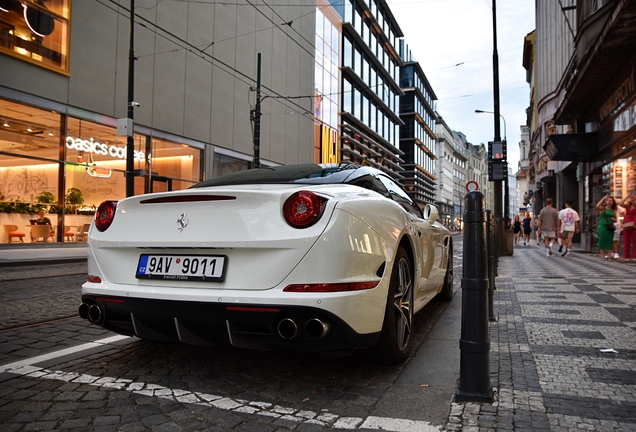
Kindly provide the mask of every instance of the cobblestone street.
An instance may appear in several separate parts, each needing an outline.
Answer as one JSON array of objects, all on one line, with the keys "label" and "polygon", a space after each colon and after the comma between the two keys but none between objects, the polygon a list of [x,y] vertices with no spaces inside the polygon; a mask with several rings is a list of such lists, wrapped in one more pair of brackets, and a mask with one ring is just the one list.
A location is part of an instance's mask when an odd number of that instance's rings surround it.
[{"label": "cobblestone street", "polygon": [[[415,353],[402,367],[388,368],[365,362],[363,358],[323,359],[304,353],[274,352],[263,353],[225,348],[205,348],[146,342],[131,338],[125,340],[74,316],[0,332],[0,421],[3,431],[84,429],[102,432],[154,430],[265,431],[381,430],[392,431],[625,431],[636,430],[636,287],[634,283],[636,263],[599,260],[598,255],[575,249],[571,257],[545,256],[545,248],[534,245],[516,248],[513,256],[500,257],[494,302],[494,321],[490,322],[490,382],[494,397],[493,403],[453,402],[459,371],[458,327],[461,305],[461,236],[457,236],[456,295],[448,308],[435,307],[416,320],[417,337]],[[67,301],[84,278],[82,263],[14,269],[12,274],[3,271],[0,286],[4,295],[0,312],[18,316],[21,309],[27,316],[48,309],[75,315],[75,299]],[[36,284],[48,287],[34,296],[26,293]]]},{"label": "cobblestone street", "polygon": [[548,430],[555,431],[593,430],[598,431],[636,430],[636,309],[635,263],[601,261],[595,254],[578,251],[568,258],[556,253],[551,257],[545,256],[545,248],[533,244],[515,248],[513,257],[501,257],[494,301],[496,321],[490,324],[491,351],[490,358],[491,383],[496,392],[494,404],[453,403],[447,428],[451,430],[476,431]]}]

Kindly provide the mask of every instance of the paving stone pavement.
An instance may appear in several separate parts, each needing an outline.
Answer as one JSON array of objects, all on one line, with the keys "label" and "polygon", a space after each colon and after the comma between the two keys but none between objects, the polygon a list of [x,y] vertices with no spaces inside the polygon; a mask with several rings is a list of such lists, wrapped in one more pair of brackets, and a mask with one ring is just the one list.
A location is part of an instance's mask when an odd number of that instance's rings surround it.
[{"label": "paving stone pavement", "polygon": [[586,430],[603,431],[636,430],[636,283],[636,262],[604,261],[594,254],[575,249],[568,258],[555,252],[551,257],[546,256],[545,247],[532,245],[516,247],[513,256],[500,257],[494,301],[495,321],[490,323],[490,372],[494,398],[492,403],[452,403],[447,429],[458,431],[575,431]]},{"label": "paving stone pavement", "polygon": [[[596,255],[577,250],[569,257],[545,256],[545,248],[533,245],[516,248],[513,256],[500,258],[494,303],[496,320],[490,323],[490,373],[494,399],[492,403],[452,402],[446,431],[636,431],[636,263],[600,260]],[[264,394],[244,394],[234,387],[221,387],[223,393],[237,396],[232,399],[205,392],[192,393],[183,382],[174,389],[172,384],[189,375],[165,367],[160,360],[167,358],[169,348],[144,343],[145,348],[161,351],[143,358],[156,359],[158,363],[140,364],[139,368],[150,368],[145,382],[102,372],[104,368],[118,370],[118,362],[141,361],[124,349],[113,350],[114,364],[103,364],[104,352],[68,363],[65,372],[39,368],[13,380],[11,387],[0,387],[0,398],[12,394],[0,415],[19,405],[21,413],[4,424],[5,430],[49,430],[70,429],[103,431],[168,430],[352,430],[384,430],[369,417],[364,424],[353,423],[366,413],[366,400],[358,395],[349,410],[321,403],[344,415],[336,418],[318,410],[288,412],[289,407],[253,405],[246,400],[272,400]],[[12,344],[12,356],[16,356],[15,346],[25,344],[18,357],[35,356],[32,345],[50,343],[50,338],[81,337],[68,344],[107,335],[105,331],[96,328],[92,334],[72,330],[83,324],[76,318],[52,327],[44,334],[40,328],[24,329],[16,339],[6,340],[3,349]],[[10,301],[21,301],[20,286],[5,285]],[[338,364],[340,369],[348,365],[351,375],[368,373],[352,361]],[[295,385],[288,376],[288,381],[275,378],[271,385]],[[222,351],[215,354],[220,362],[232,356]],[[343,382],[341,393],[356,391]],[[159,385],[161,376],[170,377],[165,386]],[[379,381],[383,389],[393,381],[384,379]],[[227,369],[241,373],[244,369],[229,365]],[[413,431],[411,424],[405,424],[400,430]],[[73,277],[60,274],[46,274],[51,277]],[[205,390],[206,386],[190,383],[193,387]],[[252,416],[253,422],[245,423],[246,416]],[[282,399],[291,407],[293,401]],[[0,359],[6,356],[0,349]]]},{"label": "paving stone pavement", "polygon": [[[62,266],[28,266],[16,268],[3,268],[0,274],[0,289],[2,301],[0,305],[0,330],[4,330],[38,322],[39,323],[77,315],[78,306],[81,302],[80,285],[86,281],[87,267],[86,263],[73,263]],[[31,287],[38,284],[48,287],[41,292],[34,293]]]}]

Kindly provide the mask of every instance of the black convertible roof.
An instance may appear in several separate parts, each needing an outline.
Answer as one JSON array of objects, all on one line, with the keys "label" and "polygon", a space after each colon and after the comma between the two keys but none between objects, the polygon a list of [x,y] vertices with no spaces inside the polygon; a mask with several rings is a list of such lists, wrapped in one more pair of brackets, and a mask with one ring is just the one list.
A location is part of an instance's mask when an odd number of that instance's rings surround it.
[{"label": "black convertible roof", "polygon": [[261,184],[292,183],[322,184],[321,183],[333,184],[336,183],[344,183],[354,173],[359,174],[358,169],[366,173],[377,170],[370,167],[365,167],[354,164],[342,164],[308,164],[279,166],[247,170],[237,172],[206,180],[191,187],[194,188],[232,185]]}]

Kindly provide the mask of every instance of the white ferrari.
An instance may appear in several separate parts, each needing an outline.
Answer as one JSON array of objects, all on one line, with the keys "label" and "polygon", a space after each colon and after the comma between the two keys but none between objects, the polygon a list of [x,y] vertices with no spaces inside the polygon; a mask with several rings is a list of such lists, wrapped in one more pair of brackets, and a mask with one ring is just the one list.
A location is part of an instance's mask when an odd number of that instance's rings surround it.
[{"label": "white ferrari", "polygon": [[391,364],[403,361],[409,352],[414,314],[435,298],[447,301],[453,296],[453,247],[451,233],[439,222],[437,209],[429,204],[422,211],[393,179],[375,168],[350,164],[330,165],[312,164],[266,168],[239,172],[204,181],[187,190],[137,196],[100,204],[88,236],[88,280],[83,286],[79,315],[95,324],[118,333],[158,341],[175,341],[199,345],[229,344],[236,347],[261,350],[279,347],[347,355],[360,348],[373,348],[381,361]]}]

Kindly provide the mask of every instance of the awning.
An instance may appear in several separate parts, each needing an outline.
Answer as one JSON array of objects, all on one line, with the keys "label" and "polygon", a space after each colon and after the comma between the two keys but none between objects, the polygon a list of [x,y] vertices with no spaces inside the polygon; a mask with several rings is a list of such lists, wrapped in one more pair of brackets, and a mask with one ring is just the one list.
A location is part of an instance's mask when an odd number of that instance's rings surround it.
[{"label": "awning", "polygon": [[549,136],[544,148],[551,160],[581,162],[588,162],[593,160],[598,153],[598,133],[571,134],[556,134]]}]

